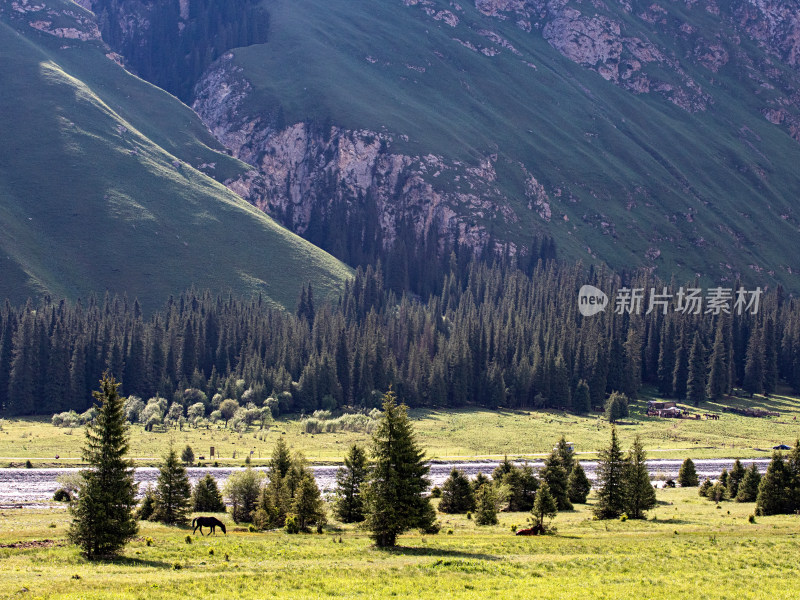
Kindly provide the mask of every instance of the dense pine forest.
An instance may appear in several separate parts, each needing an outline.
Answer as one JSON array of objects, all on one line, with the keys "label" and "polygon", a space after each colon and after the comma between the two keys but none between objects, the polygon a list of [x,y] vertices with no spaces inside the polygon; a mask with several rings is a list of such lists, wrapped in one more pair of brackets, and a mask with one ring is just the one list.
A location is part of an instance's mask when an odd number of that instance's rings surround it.
[{"label": "dense pine forest", "polygon": [[[143,78],[187,101],[198,78],[207,66],[229,49],[266,42],[269,26],[269,14],[260,7],[258,0],[194,0],[185,3],[174,0],[163,2],[124,3],[117,0],[95,0],[92,5],[105,41],[116,51],[125,57],[126,62]],[[145,26],[132,29],[131,21],[145,21]]]},{"label": "dense pine forest", "polygon": [[[662,395],[699,404],[740,387],[752,393],[772,393],[781,378],[800,392],[800,305],[777,288],[761,296],[758,312],[731,309],[690,314],[659,305],[647,315],[651,289],[680,288],[642,275],[625,277],[549,260],[517,266],[510,260],[467,259],[452,252],[446,274],[427,299],[386,290],[382,267],[360,269],[336,305],[315,304],[312,287],[304,287],[295,315],[273,308],[260,300],[223,297],[192,290],[169,300],[159,312],[146,317],[138,302],[115,296],[75,303],[48,299],[16,308],[7,302],[0,311],[0,405],[5,415],[46,415],[69,410],[84,411],[92,405],[92,391],[105,370],[122,380],[122,393],[147,399],[157,395],[185,406],[202,401],[210,412],[227,397],[261,407],[268,400],[284,414],[345,407],[378,407],[383,392],[391,386],[409,406],[559,408],[582,414],[604,404],[607,394],[617,390],[634,399],[642,384],[654,384]],[[606,292],[611,300],[605,312],[585,318],[578,312],[578,290],[587,282]],[[615,297],[624,288],[645,288],[641,313],[615,310]]]}]

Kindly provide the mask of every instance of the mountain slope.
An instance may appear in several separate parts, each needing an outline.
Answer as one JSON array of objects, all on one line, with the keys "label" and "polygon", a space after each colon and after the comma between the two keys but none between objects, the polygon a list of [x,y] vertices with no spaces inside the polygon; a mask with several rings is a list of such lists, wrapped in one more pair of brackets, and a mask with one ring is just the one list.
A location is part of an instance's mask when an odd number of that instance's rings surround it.
[{"label": "mountain slope", "polygon": [[93,15],[75,4],[53,0],[33,4],[25,1],[4,4],[0,18],[0,167],[0,255],[4,262],[0,294],[15,301],[44,293],[74,298],[106,290],[138,297],[149,310],[160,306],[167,297],[191,286],[247,294],[261,293],[279,306],[294,307],[301,284],[309,280],[320,297],[338,293],[350,272],[345,265],[284,229],[203,172],[222,180],[237,176],[249,168],[226,155],[192,112],[171,96],[133,76],[116,64],[99,36]]},{"label": "mountain slope", "polygon": [[232,185],[250,200],[325,247],[334,248],[338,240],[319,235],[347,215],[368,214],[387,245],[409,221],[420,238],[430,229],[478,248],[492,238],[518,251],[543,232],[555,236],[563,255],[606,262],[618,270],[642,266],[666,276],[701,277],[708,283],[781,283],[800,291],[798,240],[800,181],[800,128],[800,71],[795,61],[793,13],[743,0],[721,6],[713,2],[609,2],[477,0],[472,4],[433,0],[264,0],[271,24],[268,43],[232,50],[210,67],[195,89],[194,107],[216,136],[239,158],[258,168]]}]

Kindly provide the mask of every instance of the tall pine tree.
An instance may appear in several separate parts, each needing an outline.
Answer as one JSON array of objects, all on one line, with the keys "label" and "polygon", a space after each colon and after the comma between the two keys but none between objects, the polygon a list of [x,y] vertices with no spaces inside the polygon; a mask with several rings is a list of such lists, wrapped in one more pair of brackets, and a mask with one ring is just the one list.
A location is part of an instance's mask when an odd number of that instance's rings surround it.
[{"label": "tall pine tree", "polygon": [[371,472],[367,492],[367,507],[366,524],[378,547],[390,547],[396,544],[397,536],[411,528],[430,530],[435,528],[435,514],[429,500],[424,494],[429,484],[427,477],[429,468],[418,445],[404,405],[397,405],[394,392],[390,391],[384,395],[382,417],[373,437],[372,451],[375,463]]},{"label": "tall pine tree", "polygon": [[71,508],[73,518],[69,531],[69,539],[81,548],[89,560],[117,555],[127,542],[136,535],[138,528],[132,511],[136,505],[134,480],[132,463],[125,458],[129,448],[123,403],[117,392],[119,385],[111,375],[105,374],[101,382],[100,391],[94,393],[94,397],[100,404],[96,418],[87,428],[83,459],[90,464],[90,469],[81,472],[81,483],[77,500]]},{"label": "tall pine tree", "polygon": [[344,467],[340,468],[337,473],[336,500],[334,509],[336,517],[345,524],[364,521],[364,500],[363,495],[364,487],[368,473],[367,456],[365,451],[358,444],[353,444],[344,459]]},{"label": "tall pine tree", "polygon": [[694,404],[694,406],[699,406],[706,398],[706,377],[707,369],[705,357],[705,353],[699,332],[695,332],[689,356],[688,375],[687,382],[686,399]]},{"label": "tall pine tree", "polygon": [[646,463],[646,454],[638,434],[634,439],[633,445],[626,460],[625,471],[625,506],[628,517],[635,519],[644,518],[644,512],[656,506],[656,498],[655,491],[651,483]]},{"label": "tall pine tree", "polygon": [[626,507],[626,491],[625,487],[626,479],[626,466],[616,432],[616,428],[612,425],[610,445],[599,452],[599,459],[597,467],[597,479],[598,483],[597,500],[593,510],[598,519],[610,519],[618,517],[623,513]]},{"label": "tall pine tree", "polygon": [[169,525],[181,525],[187,523],[187,516],[190,510],[191,487],[186,470],[175,449],[171,445],[159,469],[159,473],[155,490],[156,503],[152,520],[156,520]]}]

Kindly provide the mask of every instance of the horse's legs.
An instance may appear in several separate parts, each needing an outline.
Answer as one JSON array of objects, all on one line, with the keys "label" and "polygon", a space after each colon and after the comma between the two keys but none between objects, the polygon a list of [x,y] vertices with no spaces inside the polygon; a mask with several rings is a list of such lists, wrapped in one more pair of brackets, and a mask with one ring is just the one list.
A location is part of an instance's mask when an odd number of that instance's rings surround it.
[{"label": "horse's legs", "polygon": [[[195,525],[194,529],[193,530],[193,534],[195,533],[199,525]],[[202,535],[202,531],[201,529],[201,533]]]}]

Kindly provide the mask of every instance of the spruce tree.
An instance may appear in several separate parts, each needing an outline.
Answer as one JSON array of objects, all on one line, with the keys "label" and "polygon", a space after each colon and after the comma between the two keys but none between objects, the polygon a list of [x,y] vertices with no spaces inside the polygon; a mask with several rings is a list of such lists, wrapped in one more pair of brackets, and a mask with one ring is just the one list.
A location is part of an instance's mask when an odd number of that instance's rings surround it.
[{"label": "spruce tree", "polygon": [[204,477],[200,479],[194,487],[192,497],[192,507],[194,512],[225,512],[226,508],[222,496],[215,479],[209,472]]},{"label": "spruce tree", "polygon": [[727,349],[725,341],[724,328],[724,320],[721,316],[718,320],[713,347],[709,361],[709,370],[706,394],[709,399],[714,400],[720,399],[729,392],[729,366],[727,360]]},{"label": "spruce tree", "polygon": [[468,477],[461,471],[454,468],[441,487],[441,500],[438,507],[439,511],[450,514],[463,514],[475,510],[475,499],[473,490]]},{"label": "spruce tree", "polygon": [[765,324],[763,338],[764,354],[763,387],[765,395],[769,395],[775,392],[777,386],[778,376],[778,355],[774,321],[772,317],[768,317]]},{"label": "spruce tree", "polygon": [[539,482],[530,466],[526,464],[521,467],[517,467],[509,462],[507,468],[503,462],[494,470],[493,477],[498,495],[506,504],[504,510],[510,512],[526,512],[531,510],[539,486]]},{"label": "spruce tree", "polygon": [[726,489],[728,486],[728,482],[729,474],[727,470],[728,469],[723,469],[718,480]]},{"label": "spruce tree", "polygon": [[272,526],[281,527],[285,524],[286,516],[290,509],[294,496],[292,488],[298,484],[303,473],[296,467],[290,477],[294,463],[290,450],[282,438],[278,438],[268,464],[269,470],[267,475],[268,483],[260,492],[259,505],[266,513]]},{"label": "spruce tree", "polygon": [[39,370],[41,366],[40,359],[39,331],[40,327],[36,319],[34,310],[30,307],[26,307],[25,312],[17,328],[12,341],[12,361],[10,367],[7,412],[13,415],[30,415],[36,412],[38,381]]},{"label": "spruce tree", "polygon": [[626,513],[630,518],[637,519],[644,518],[644,512],[656,506],[656,494],[650,479],[646,463],[646,453],[638,435],[636,435],[632,447],[626,460],[625,471],[625,501]]},{"label": "spruce tree", "polygon": [[557,515],[558,509],[557,501],[551,493],[547,482],[542,482],[536,494],[534,505],[531,510],[535,526],[539,528],[543,531],[545,518],[553,518]]},{"label": "spruce tree", "polygon": [[624,344],[624,354],[622,390],[629,398],[636,399],[642,379],[642,362],[641,358],[642,350],[642,338],[639,329],[631,324],[628,330],[627,338]]},{"label": "spruce tree", "polygon": [[137,520],[150,520],[154,513],[156,505],[156,499],[155,490],[152,485],[148,485],[145,490],[141,501],[135,513]]},{"label": "spruce tree", "polygon": [[759,485],[762,478],[755,463],[752,463],[750,467],[747,469],[743,479],[738,488],[737,494],[735,498],[736,502],[754,502],[757,500]]},{"label": "spruce tree", "polygon": [[570,389],[569,374],[563,354],[559,353],[555,360],[551,385],[551,392],[550,405],[555,408],[567,410],[571,409],[572,405],[570,395]]},{"label": "spruce tree", "polygon": [[706,379],[707,369],[704,350],[699,331],[696,331],[694,337],[689,356],[686,399],[694,404],[694,406],[699,406],[706,398],[706,388],[707,384]]},{"label": "spruce tree", "polygon": [[587,383],[583,378],[578,382],[573,399],[573,411],[578,414],[585,414],[591,412],[591,399],[589,387]]},{"label": "spruce tree", "polygon": [[691,458],[686,458],[682,464],[678,476],[678,484],[682,487],[695,487],[699,485],[699,480],[694,463]]},{"label": "spruce tree", "polygon": [[484,485],[488,484],[492,485],[492,480],[482,472],[479,472],[475,478],[471,483],[474,493],[477,494],[478,490]]},{"label": "spruce tree", "polygon": [[743,386],[745,390],[751,394],[761,393],[763,391],[764,377],[764,349],[761,329],[756,327],[751,333],[747,346],[744,373]]},{"label": "spruce tree", "polygon": [[429,484],[427,477],[429,468],[424,459],[424,453],[418,446],[405,406],[396,404],[395,394],[390,390],[383,397],[383,413],[373,437],[373,448],[374,467],[371,472],[367,489],[367,506],[366,525],[378,547],[391,547],[396,544],[397,536],[411,528],[430,530],[435,527],[435,514],[425,493]]},{"label": "spruce tree", "polygon": [[574,465],[568,480],[568,492],[569,498],[572,503],[585,504],[588,496],[591,490],[591,484],[587,477],[583,468],[578,461],[574,461]]},{"label": "spruce tree", "polygon": [[180,525],[187,523],[187,516],[190,511],[191,487],[185,467],[181,462],[174,448],[171,445],[160,467],[155,490],[156,502],[155,510],[152,519],[170,525]]},{"label": "spruce tree", "polygon": [[764,476],[759,485],[756,501],[756,511],[761,515],[787,514],[791,511],[791,476],[781,452],[775,452]]},{"label": "spruce tree", "polygon": [[324,504],[321,498],[320,491],[311,473],[305,472],[297,488],[291,507],[292,514],[296,517],[298,526],[301,531],[308,531],[310,525],[315,525],[319,528],[326,522]]},{"label": "spruce tree", "polygon": [[597,343],[593,369],[592,370],[592,377],[589,384],[592,406],[603,406],[607,387],[609,363],[608,362],[608,354],[605,348],[606,339],[602,338]]},{"label": "spruce tree", "polygon": [[566,440],[565,436],[563,434],[554,448],[560,459],[562,465],[566,470],[568,475],[571,474],[573,468],[576,461],[574,457],[575,453]]},{"label": "spruce tree", "polygon": [[193,450],[190,445],[187,445],[182,452],[181,456],[181,460],[183,461],[186,466],[190,467],[193,465],[195,457]]},{"label": "spruce tree", "polygon": [[563,465],[561,457],[556,447],[544,462],[544,465],[540,473],[540,479],[548,484],[548,491],[555,499],[559,511],[574,509],[568,495],[568,480],[569,476],[567,470]]},{"label": "spruce tree", "polygon": [[628,416],[629,412],[628,403],[628,399],[626,395],[617,391],[613,391],[606,401],[605,410],[605,414],[606,418],[610,423],[614,423],[620,419]]},{"label": "spruce tree", "polygon": [[672,387],[673,393],[676,398],[685,398],[687,391],[688,372],[689,366],[689,353],[687,336],[682,326],[676,347],[673,372]]},{"label": "spruce tree", "polygon": [[344,467],[339,469],[337,473],[336,500],[334,507],[334,511],[337,518],[344,523],[360,522],[364,520],[364,503],[363,492],[368,473],[367,458],[366,452],[358,444],[353,444],[344,459]]},{"label": "spruce tree", "polygon": [[674,330],[673,322],[665,319],[662,329],[660,346],[658,360],[657,372],[659,393],[663,396],[672,396],[673,392],[673,376],[675,365]]},{"label": "spruce tree", "polygon": [[133,512],[136,504],[132,462],[125,459],[129,446],[122,399],[118,394],[119,385],[110,374],[104,374],[99,391],[93,393],[100,405],[97,416],[87,427],[83,458],[92,468],[81,472],[82,479],[77,501],[70,507],[73,518],[69,531],[69,539],[81,548],[89,560],[115,556],[137,532],[138,528]]},{"label": "spruce tree", "polygon": [[283,438],[279,437],[273,449],[270,461],[268,463],[269,472],[273,472],[282,479],[286,476],[292,464],[291,452]]},{"label": "spruce tree", "polygon": [[789,478],[789,485],[791,489],[790,504],[790,510],[795,511],[800,510],[800,439],[797,439],[795,445],[789,453],[787,457],[787,467]]},{"label": "spruce tree", "polygon": [[730,472],[729,472],[727,484],[729,497],[732,499],[737,498],[739,487],[746,474],[746,470],[739,459],[736,459]]},{"label": "spruce tree", "polygon": [[235,523],[243,522],[247,523],[252,522],[254,513],[258,507],[263,477],[263,473],[254,470],[249,467],[243,471],[235,472],[227,479],[224,488],[224,493],[230,501],[232,517]]},{"label": "spruce tree", "polygon": [[477,488],[476,495],[475,523],[480,526],[489,525],[496,525],[498,522],[498,503],[496,491],[494,487],[491,483],[485,483]]},{"label": "spruce tree", "polygon": [[597,478],[598,482],[597,501],[594,507],[594,514],[600,519],[612,519],[620,516],[625,511],[625,475],[626,467],[616,432],[616,428],[612,426],[610,445],[599,452],[599,459],[597,467]]}]

